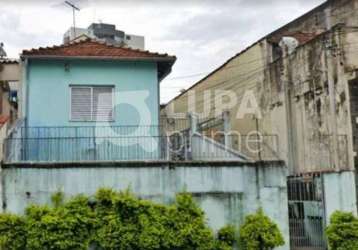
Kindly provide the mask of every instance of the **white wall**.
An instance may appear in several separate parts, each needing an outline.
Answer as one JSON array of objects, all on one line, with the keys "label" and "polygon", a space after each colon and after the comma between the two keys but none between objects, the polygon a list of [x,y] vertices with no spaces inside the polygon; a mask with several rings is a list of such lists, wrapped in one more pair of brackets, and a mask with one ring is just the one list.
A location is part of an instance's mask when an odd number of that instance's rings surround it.
[{"label": "white wall", "polygon": [[132,191],[141,197],[165,203],[172,202],[176,193],[186,191],[192,193],[207,215],[209,225],[215,230],[227,224],[235,224],[238,228],[247,214],[255,212],[260,206],[278,224],[285,237],[287,245],[281,249],[289,249],[289,240],[286,179],[286,169],[280,162],[264,163],[198,163],[122,163],[102,165],[91,164],[60,166],[43,166],[39,165],[13,166],[5,166],[2,171],[3,202],[8,212],[22,213],[27,205],[31,203],[49,203],[51,194],[57,191],[63,191],[67,197],[81,193],[89,195],[94,194],[99,187],[107,187],[121,190],[131,187]]}]

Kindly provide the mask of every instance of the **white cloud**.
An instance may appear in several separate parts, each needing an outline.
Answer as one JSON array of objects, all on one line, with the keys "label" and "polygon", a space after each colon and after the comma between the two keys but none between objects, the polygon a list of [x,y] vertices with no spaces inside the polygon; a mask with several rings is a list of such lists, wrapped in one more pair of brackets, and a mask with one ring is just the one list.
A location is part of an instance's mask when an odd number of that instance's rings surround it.
[{"label": "white cloud", "polygon": [[[208,73],[224,62],[230,57],[268,33],[307,11],[322,2],[322,0],[293,0],[289,1],[279,0],[272,1],[262,0],[226,0],[218,1],[214,0],[174,1],[157,0],[151,1],[139,0],[109,1],[87,0],[72,0],[82,9],[77,15],[77,26],[86,27],[93,22],[100,21],[116,24],[117,28],[129,33],[145,35],[147,49],[176,55],[178,59],[171,75],[162,82],[162,102],[166,102],[178,94],[181,88],[187,88],[206,74],[193,77],[184,78],[180,77],[199,73]],[[5,42],[5,48],[9,56],[17,57],[21,50],[42,46],[49,46],[62,43],[62,34],[72,25],[72,11],[61,0],[39,1],[8,1],[0,0],[0,42]]]}]

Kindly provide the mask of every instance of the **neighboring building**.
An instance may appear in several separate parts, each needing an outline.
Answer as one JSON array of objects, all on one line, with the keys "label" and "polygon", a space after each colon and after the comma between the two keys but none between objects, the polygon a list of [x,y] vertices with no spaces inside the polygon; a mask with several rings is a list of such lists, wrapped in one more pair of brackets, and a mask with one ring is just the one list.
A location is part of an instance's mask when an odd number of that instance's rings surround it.
[{"label": "neighboring building", "polygon": [[116,30],[116,26],[111,24],[99,23],[92,23],[87,29],[81,28],[77,28],[71,27],[64,35],[63,41],[65,45],[66,44],[72,41],[77,41],[83,39],[84,36],[89,38],[96,39],[103,41],[109,44],[124,46],[127,46],[134,49],[138,49],[145,50],[145,40],[143,36],[134,35],[130,34],[126,34],[125,32],[120,30]]},{"label": "neighboring building", "polygon": [[[256,130],[263,135],[260,141],[262,153],[252,155],[253,158],[265,160],[265,152],[274,151],[278,159],[284,159],[289,169],[288,186],[291,245],[292,249],[315,247],[325,249],[323,230],[334,210],[345,210],[357,213],[355,178],[358,164],[358,137],[357,130],[358,84],[357,75],[358,65],[356,48],[358,39],[358,0],[330,0],[290,23],[266,36],[230,59],[224,64],[167,104],[161,112],[169,117],[190,112],[200,113],[207,120],[216,119],[222,110],[229,111],[229,128],[235,132],[245,135]],[[252,114],[240,117],[240,105],[247,105],[246,98],[251,92],[255,97],[258,107]],[[229,90],[229,100],[221,106],[217,105],[218,96],[213,97],[216,90]],[[242,151],[241,139],[239,135],[229,142],[237,150]],[[279,143],[270,141],[271,136],[277,136]]]},{"label": "neighboring building", "polygon": [[1,85],[0,96],[1,100],[0,101],[0,115],[3,116],[9,117],[11,123],[17,119],[18,111],[17,113],[18,107],[18,103],[20,91],[20,86],[21,72],[19,62],[17,59],[0,58],[0,81]]},{"label": "neighboring building", "polygon": [[19,62],[19,60],[2,57],[0,60],[0,159],[3,160],[3,141],[6,137],[8,131],[18,118],[18,95],[20,88],[20,80],[21,76]]}]

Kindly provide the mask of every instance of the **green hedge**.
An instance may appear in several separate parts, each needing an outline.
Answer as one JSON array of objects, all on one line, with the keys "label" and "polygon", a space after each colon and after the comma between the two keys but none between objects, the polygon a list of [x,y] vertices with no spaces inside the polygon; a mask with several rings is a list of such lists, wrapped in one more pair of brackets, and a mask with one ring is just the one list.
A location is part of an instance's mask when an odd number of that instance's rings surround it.
[{"label": "green hedge", "polygon": [[244,223],[240,229],[240,241],[242,249],[247,250],[263,250],[274,249],[275,247],[282,246],[285,244],[283,237],[277,225],[268,217],[264,213],[262,209],[258,209],[257,213],[247,216]]},{"label": "green hedge", "polygon": [[331,216],[330,225],[327,227],[326,232],[330,249],[331,250],[354,250],[358,249],[358,218],[351,213],[341,212],[337,211]]},{"label": "green hedge", "polygon": [[[116,250],[231,250],[238,244],[237,237],[238,232],[234,226],[229,225],[219,230],[216,237],[208,226],[203,212],[197,205],[189,194],[178,194],[174,203],[170,205],[162,205],[149,201],[139,199],[128,191],[116,192],[110,189],[101,189],[92,197],[79,195],[65,202],[62,193],[55,193],[52,197],[52,206],[30,205],[23,216],[8,214],[0,214],[0,250],[87,250],[90,245],[96,245],[97,249]],[[276,224],[275,225],[260,209],[256,214],[247,216],[240,230],[240,243],[243,249],[249,250],[270,249],[284,244],[282,236]],[[335,231],[335,226],[327,231]],[[334,248],[339,250],[354,248]],[[340,216],[337,223],[342,221]],[[331,225],[335,225],[335,219]]]},{"label": "green hedge", "polygon": [[235,241],[235,229],[231,227],[226,227],[219,231],[216,238],[206,223],[203,211],[197,206],[190,195],[186,194],[177,195],[175,203],[170,205],[162,205],[137,198],[128,191],[124,192],[117,192],[107,189],[99,189],[94,197],[77,196],[64,203],[62,193],[56,193],[53,197],[53,206],[32,205],[27,208],[23,216],[0,214],[0,249],[7,250],[29,249],[34,250],[75,250],[88,249],[89,245],[94,244],[100,249],[133,250],[153,249],[170,250],[230,250]]}]

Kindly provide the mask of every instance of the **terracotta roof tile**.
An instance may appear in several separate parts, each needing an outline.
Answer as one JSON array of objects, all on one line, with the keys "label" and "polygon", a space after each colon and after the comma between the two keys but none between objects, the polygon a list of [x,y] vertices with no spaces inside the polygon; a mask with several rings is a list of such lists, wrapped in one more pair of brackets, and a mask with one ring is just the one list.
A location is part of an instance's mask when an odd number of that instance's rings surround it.
[{"label": "terracotta roof tile", "polygon": [[158,77],[161,81],[165,76],[171,72],[171,69],[176,60],[176,56],[170,56],[167,54],[162,54],[136,49],[106,44],[106,43],[91,39],[87,39],[81,41],[73,42],[68,44],[43,48],[41,47],[37,49],[25,50],[21,53],[21,58],[29,58],[33,59],[40,58],[67,58],[96,59],[124,60],[143,61],[149,60],[152,61],[157,62],[158,66]]},{"label": "terracotta roof tile", "polygon": [[24,57],[58,56],[61,57],[88,57],[119,58],[117,59],[124,58],[142,59],[157,58],[165,58],[175,60],[175,56],[170,56],[167,54],[162,54],[130,48],[111,45],[98,41],[91,39],[87,39],[82,41],[81,41],[59,46],[47,47],[45,48],[41,47],[37,49],[25,50],[23,51],[21,56]]}]

